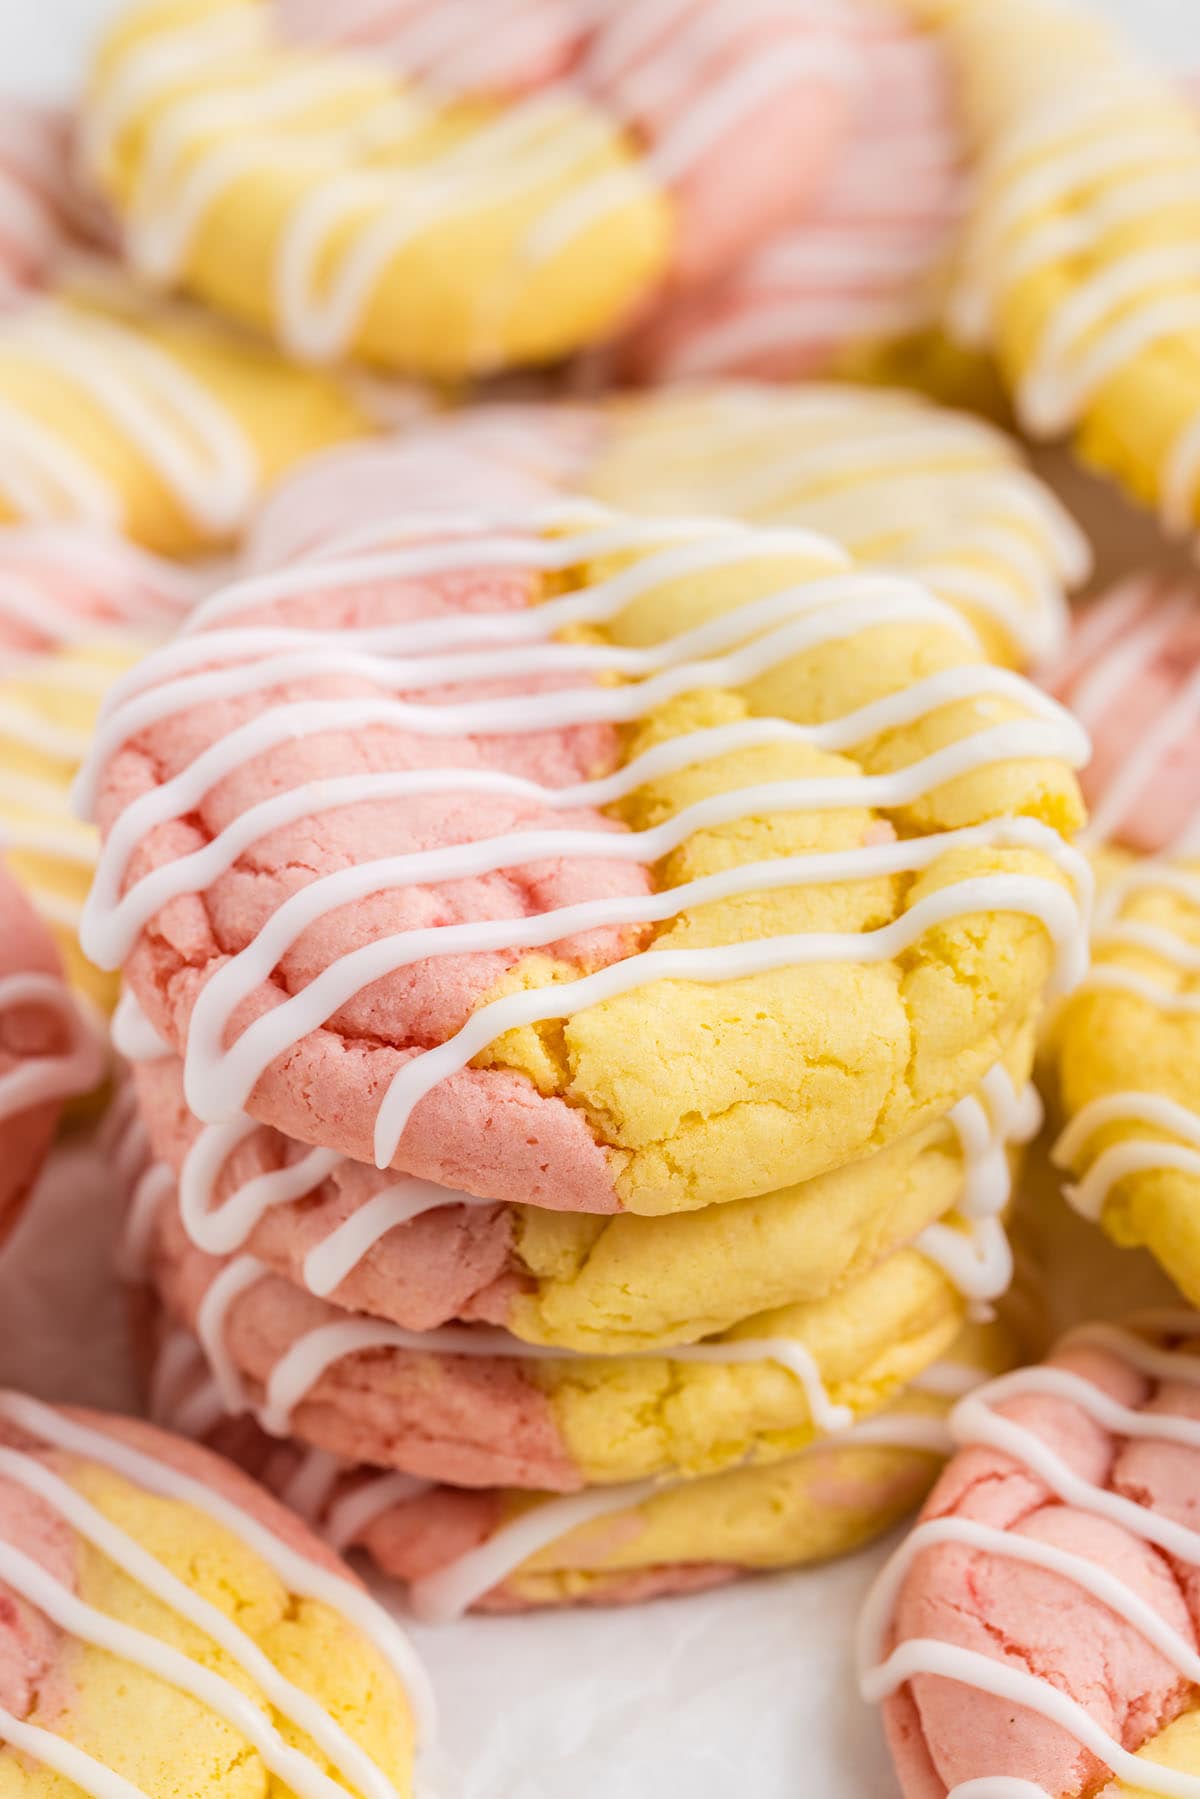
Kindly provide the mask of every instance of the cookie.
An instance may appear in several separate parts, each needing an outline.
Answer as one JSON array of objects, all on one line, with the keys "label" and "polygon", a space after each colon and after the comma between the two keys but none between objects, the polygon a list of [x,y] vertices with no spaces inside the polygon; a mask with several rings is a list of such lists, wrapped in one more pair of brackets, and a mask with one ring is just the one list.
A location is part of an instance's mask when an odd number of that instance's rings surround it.
[{"label": "cookie", "polygon": [[[1075,726],[1049,699],[976,656],[961,616],[912,584],[853,570],[841,549],[810,534],[698,522],[634,520],[577,502],[555,502],[548,520],[408,542],[329,564],[299,563],[202,601],[182,638],[150,656],[113,692],[84,783],[106,840],[84,923],[84,948],[105,967],[120,964],[152,1026],[182,1058],[188,1106],[204,1124],[249,1115],[301,1141],[489,1198],[581,1211],[659,1214],[768,1193],[844,1166],[947,1114],[1029,1026],[1056,961],[1069,979],[1080,947],[1077,890],[1087,871],[1062,840],[1080,818],[1069,763],[1084,753]],[[586,642],[551,637],[587,619]]]},{"label": "cookie", "polygon": [[12,1227],[49,1148],[65,1100],[92,1090],[103,1079],[107,1058],[96,1029],[85,1019],[65,983],[51,937],[10,874],[0,866],[0,1241]]},{"label": "cookie", "polygon": [[[328,362],[350,354],[401,372],[451,380],[515,365],[553,362],[606,335],[668,274],[682,234],[671,192],[616,118],[579,92],[556,83],[517,101],[446,97],[361,56],[285,44],[270,0],[165,0],[120,20],[99,50],[84,108],[84,161],[124,221],[128,254],[142,274],[186,290],[221,311],[269,332],[294,358]],[[678,145],[686,167],[715,121],[705,116],[699,142],[688,136]],[[470,48],[480,52],[493,36],[481,9]]]},{"label": "cookie", "polygon": [[233,542],[268,484],[309,453],[372,429],[367,412],[343,380],[290,366],[267,348],[197,313],[145,298],[117,277],[103,274],[0,315],[0,523],[72,522],[102,527],[166,555],[185,556]]},{"label": "cookie", "polygon": [[1093,736],[1093,756],[1080,781],[1091,815],[1081,840],[1099,846],[1114,844],[1149,855],[1170,849],[1200,814],[1200,586],[1188,578],[1166,574],[1138,574],[1079,612],[1064,657],[1045,674],[1046,685],[1071,709]]},{"label": "cookie", "polygon": [[854,46],[858,73],[848,129],[808,207],[749,255],[714,266],[712,281],[669,298],[622,344],[621,361],[627,373],[651,381],[708,379],[730,374],[787,380],[837,370],[848,355],[908,342],[936,323],[945,271],[964,204],[964,145],[947,58],[935,34],[917,30],[899,14],[863,7]]},{"label": "cookie", "polygon": [[1090,566],[1087,541],[1048,488],[1030,472],[1013,440],[975,418],[930,405],[909,393],[832,385],[782,390],[727,383],[617,398],[607,405],[551,404],[477,406],[422,424],[399,443],[346,447],[284,481],[268,501],[249,539],[249,567],[259,568],[365,529],[397,507],[419,513],[438,506],[437,488],[460,503],[473,489],[477,503],[507,507],[534,483],[580,492],[638,513],[729,515],[758,523],[811,527],[841,541],[860,561],[915,577],[964,612],[992,660],[1025,668],[1062,652],[1067,624],[1066,591],[1083,580]]},{"label": "cookie", "polygon": [[413,1793],[414,1715],[429,1736],[428,1698],[422,1671],[398,1627],[341,1563],[293,1515],[222,1458],[138,1421],[48,1405],[9,1391],[0,1395],[0,1469],[4,1498],[0,1545],[6,1600],[2,1624],[4,1680],[0,1710],[0,1781],[37,1799],[66,1790],[161,1799],[185,1792],[199,1799],[232,1799],[253,1784],[312,1798],[340,1793],[377,1799]]},{"label": "cookie", "polygon": [[607,503],[642,511],[708,511],[815,529],[840,541],[859,562],[911,576],[964,612],[990,657],[1011,666],[1030,667],[1060,648],[1066,628],[1065,592],[1085,578],[1091,561],[1086,540],[1047,487],[1032,474],[1011,437],[971,416],[935,406],[905,391],[817,385],[782,391],[745,385],[718,384],[619,401],[613,406],[608,443],[586,480],[586,489]]},{"label": "cookie", "polygon": [[456,100],[529,98],[551,83],[568,83],[626,131],[644,157],[649,177],[671,197],[673,221],[669,283],[673,288],[703,283],[741,259],[776,226],[802,216],[857,113],[867,76],[859,41],[882,35],[870,8],[851,0],[793,0],[748,11],[734,0],[656,0],[632,20],[621,5],[596,7],[585,0],[539,0],[506,30],[488,30],[489,14],[479,0],[458,0],[450,6],[406,0],[363,8],[317,9],[308,0],[279,0],[283,33],[303,43],[344,44],[379,58],[396,74]]},{"label": "cookie", "polygon": [[1195,263],[1200,132],[1189,98],[1143,64],[1123,39],[1084,8],[1022,0],[950,5],[934,0],[923,10],[939,15],[962,88],[980,167],[949,321],[961,337],[995,354],[1025,431],[1048,441],[1071,435],[1085,461],[1118,479],[1135,499],[1158,508],[1169,528],[1184,533],[1194,525],[1200,486],[1200,300]]},{"label": "cookie", "polygon": [[344,1467],[328,1455],[269,1438],[248,1420],[229,1421],[194,1339],[175,1331],[160,1346],[150,1387],[153,1410],[216,1443],[294,1505],[334,1547],[364,1549],[384,1574],[407,1583],[409,1604],[420,1617],[443,1622],[469,1609],[504,1611],[568,1604],[626,1604],[705,1589],[756,1571],[815,1563],[851,1551],[898,1521],[928,1487],[951,1446],[944,1420],[953,1398],[1009,1363],[1012,1353],[1002,1330],[970,1326],[893,1406],[792,1458],[672,1484],[648,1483],[555,1498],[512,1491],[454,1489],[395,1472]]},{"label": "cookie", "polygon": [[1109,882],[1102,893],[1093,934],[1093,967],[1055,1019],[1050,1045],[1064,1127],[1055,1147],[1055,1158],[1071,1180],[1067,1195],[1082,1214],[1097,1220],[1119,1244],[1146,1246],[1188,1296],[1200,1294],[1200,1240],[1196,1225],[1200,1181],[1200,860],[1194,856],[1136,861]]},{"label": "cookie", "polygon": [[62,243],[64,226],[68,133],[66,119],[51,109],[5,96],[0,112],[0,302],[14,302],[44,279]]},{"label": "cookie", "polygon": [[1200,1792],[1195,1564],[1200,1554],[1192,1521],[1200,1435],[1196,1316],[1166,1313],[1121,1328],[1093,1324],[1070,1334],[1045,1365],[1011,1373],[965,1397],[950,1416],[950,1432],[959,1448],[924,1508],[921,1521],[887,1566],[865,1608],[859,1633],[865,1697],[883,1701],[888,1737],[904,1798],[1080,1799],[1099,1792],[1190,1798]]},{"label": "cookie", "polygon": [[[160,1166],[147,1170],[130,1228],[133,1244],[145,1239],[155,1206],[169,1195],[192,1246],[216,1255],[249,1254],[286,1281],[334,1304],[420,1333],[457,1321],[499,1325],[528,1343],[610,1355],[700,1340],[770,1307],[822,1298],[910,1240],[942,1261],[968,1299],[986,1304],[1004,1291],[1011,1268],[1000,1218],[1009,1201],[1009,1158],[1036,1129],[1040,1116],[1032,1089],[1018,1097],[1032,1058],[1028,1038],[1008,1068],[999,1065],[950,1115],[873,1156],[781,1192],[660,1218],[553,1212],[547,1206],[494,1204],[426,1181],[400,1178],[290,1140],[246,1118],[231,1126],[201,1126],[186,1108],[178,1059],[160,1055],[137,1064],[136,1096],[147,1152]],[[154,1049],[126,998],[115,1017],[115,1045],[137,1060]],[[938,1223],[954,1209],[967,1224],[965,1237]]]}]

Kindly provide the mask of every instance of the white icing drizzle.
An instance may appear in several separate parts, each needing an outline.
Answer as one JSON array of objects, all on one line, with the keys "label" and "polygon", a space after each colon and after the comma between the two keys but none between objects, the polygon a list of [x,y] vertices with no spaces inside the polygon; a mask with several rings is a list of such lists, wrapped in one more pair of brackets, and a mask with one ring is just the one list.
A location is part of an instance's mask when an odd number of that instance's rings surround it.
[{"label": "white icing drizzle", "polygon": [[0,1120],[13,1117],[45,1103],[90,1092],[104,1076],[107,1058],[102,1036],[60,976],[43,973],[26,972],[0,977],[0,1012],[28,1007],[59,1017],[69,1033],[69,1048],[58,1054],[24,1055],[10,1071],[0,1075]]},{"label": "white icing drizzle", "polygon": [[[399,1628],[365,1590],[294,1549],[229,1498],[175,1468],[25,1396],[0,1392],[0,1416],[48,1447],[105,1467],[129,1483],[207,1514],[263,1560],[293,1592],[330,1607],[376,1646],[391,1666],[413,1706],[423,1738],[432,1734],[432,1704],[424,1672]],[[249,1674],[271,1705],[306,1733],[365,1799],[390,1799],[392,1784],[319,1703],[289,1682],[234,1622],[177,1579],[165,1566],[30,1453],[0,1450],[0,1467],[7,1478],[19,1480],[129,1576],[208,1635]],[[13,1546],[0,1544],[0,1574],[70,1635],[96,1643],[198,1698],[245,1736],[269,1768],[303,1799],[319,1799],[346,1791],[302,1751],[286,1743],[260,1709],[224,1679],[169,1646],[88,1606]],[[0,1737],[60,1771],[98,1799],[138,1792],[111,1776],[116,1786],[96,1781],[102,1770],[61,1740],[0,1715]]]},{"label": "white icing drizzle", "polygon": [[[228,534],[245,520],[260,483],[256,453],[233,416],[204,384],[168,352],[115,319],[48,300],[7,317],[0,326],[0,347],[45,366],[54,379],[72,383],[153,468],[191,523],[209,533]],[[0,413],[0,441],[7,449],[0,489],[19,513],[37,520],[75,515],[110,526],[122,523],[122,496],[99,469],[46,427],[6,405]]]},{"label": "white icing drizzle", "polygon": [[[958,136],[950,120],[938,117],[939,52],[929,39],[899,42],[867,36],[861,45],[862,91],[848,144],[810,219],[767,242],[718,290],[712,313],[669,343],[659,367],[671,378],[693,378],[756,365],[762,357],[785,353],[800,367],[854,340],[897,336],[931,323],[936,311],[933,285],[922,280],[942,259],[962,205]],[[899,97],[903,118],[889,120]]]},{"label": "white icing drizzle", "polygon": [[[373,979],[429,956],[471,949],[533,947],[597,925],[668,920],[687,905],[769,886],[848,880],[929,866],[948,848],[1007,843],[1043,849],[1072,880],[1077,898],[1048,878],[998,875],[963,880],[920,901],[903,917],[873,933],[800,935],[693,951],[651,950],[561,986],[513,995],[480,1008],[451,1040],[414,1058],[394,1077],[376,1116],[376,1161],[389,1166],[415,1103],[515,1024],[566,1016],[660,977],[720,981],[774,968],[841,959],[889,960],[932,924],[976,909],[1020,911],[1043,922],[1057,945],[1065,979],[1079,973],[1078,909],[1088,882],[1081,861],[1037,821],[1006,820],[893,844],[744,866],[657,894],[560,908],[531,918],[407,932],[339,958],[306,987],[222,1048],[235,1005],[261,982],[308,923],[353,897],[564,854],[654,863],[697,829],[766,812],[847,805],[899,806],[972,769],[1031,754],[1083,758],[1087,743],[1063,710],[1010,674],[979,665],[948,670],[818,726],[763,719],[672,739],[608,778],[556,791],[484,770],[409,770],[330,783],[336,802],[452,790],[520,793],[548,807],[607,804],[655,772],[687,766],[753,741],[792,741],[839,749],[978,693],[1017,697],[1030,716],[985,728],[887,776],[768,783],[710,796],[646,832],[531,831],[363,864],[317,880],[281,905],[254,940],[204,985],[189,1027],[184,1082],[190,1107],[205,1123],[224,1123],[240,1113],[259,1073]],[[86,803],[106,761],[133,734],[207,698],[268,691],[276,681],[341,670],[407,693],[433,684],[559,669],[640,675],[633,683],[560,688],[539,695],[534,728],[525,697],[426,706],[395,698],[274,704],[203,752],[185,771],[130,804],[111,830],[84,917],[83,946],[102,966],[120,962],[145,922],[170,896],[202,890],[265,830],[324,809],[320,797],[285,792],[242,815],[201,852],[164,865],[121,896],[128,861],[146,830],[191,810],[220,778],[295,732],[388,722],[436,740],[473,731],[509,734],[603,720],[634,720],[676,693],[747,682],[803,648],[847,639],[893,618],[927,619],[964,630],[954,611],[894,577],[842,572],[778,590],[645,651],[548,641],[567,625],[608,620],[657,582],[790,551],[843,566],[840,551],[807,533],[725,526],[715,532],[684,520],[680,546],[657,550],[603,582],[497,619],[435,618],[357,634],[361,649],[340,634],[234,627],[189,636],[115,691],[79,788]],[[437,543],[261,577],[200,606],[192,625],[304,588],[494,562],[566,568],[615,549],[670,542],[675,526],[615,519],[593,507],[587,517],[608,522],[573,542],[519,534]],[[223,666],[169,678],[215,653]],[[455,650],[491,637],[496,648]]]},{"label": "white icing drizzle", "polygon": [[917,1235],[913,1246],[943,1269],[955,1286],[972,1302],[971,1315],[985,1318],[991,1315],[990,1303],[1006,1291],[1012,1279],[1013,1257],[1001,1216],[1012,1197],[1008,1145],[1029,1142],[1040,1128],[1043,1114],[1037,1091],[1030,1083],[1018,1096],[1004,1067],[998,1064],[983,1078],[982,1098],[968,1097],[955,1106],[947,1117],[959,1140],[964,1166],[964,1185],[957,1207],[968,1228],[965,1232],[946,1222],[933,1223]]},{"label": "white icing drizzle", "polygon": [[[858,1634],[859,1682],[868,1701],[879,1701],[918,1675],[937,1675],[1032,1710],[1068,1732],[1126,1784],[1169,1799],[1200,1799],[1200,1777],[1129,1753],[1092,1718],[1085,1708],[1040,1676],[978,1652],[930,1638],[905,1639],[886,1654],[892,1618],[909,1568],[924,1550],[948,1542],[1050,1572],[1075,1584],[1133,1627],[1192,1685],[1200,1685],[1200,1654],[1121,1578],[1092,1560],[1062,1548],[961,1518],[947,1517],[920,1523],[886,1565],[862,1610]],[[1122,1406],[1086,1379],[1061,1368],[1039,1366],[1004,1376],[961,1400],[951,1415],[950,1430],[957,1445],[991,1447],[1032,1471],[1062,1503],[1106,1519],[1188,1565],[1200,1566],[1200,1533],[1082,1478],[1038,1435],[993,1408],[1025,1394],[1044,1394],[1072,1402],[1114,1436],[1200,1447],[1200,1421],[1185,1416]],[[1156,1382],[1200,1384],[1200,1357],[1147,1342],[1133,1331],[1147,1330],[1164,1337],[1200,1335],[1200,1314],[1157,1314],[1130,1320],[1129,1329],[1094,1324],[1071,1333],[1063,1345],[1089,1345],[1107,1351]],[[949,1798],[1052,1799],[1040,1786],[1004,1775],[955,1786]]]},{"label": "white icing drizzle", "polygon": [[[120,630],[157,631],[173,627],[210,584],[204,574],[176,566],[114,535],[77,525],[63,524],[52,526],[25,525],[0,528],[0,623],[6,618],[52,644],[65,645],[86,637],[90,642],[125,642]],[[89,615],[55,597],[54,584],[59,581],[102,603],[103,614]]]}]

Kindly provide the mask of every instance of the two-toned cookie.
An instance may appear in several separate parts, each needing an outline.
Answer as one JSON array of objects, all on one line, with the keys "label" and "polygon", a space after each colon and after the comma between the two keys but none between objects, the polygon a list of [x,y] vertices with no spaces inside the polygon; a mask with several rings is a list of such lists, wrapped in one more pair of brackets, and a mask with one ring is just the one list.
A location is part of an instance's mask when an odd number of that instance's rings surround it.
[{"label": "two-toned cookie", "polygon": [[428,1749],[432,1721],[425,1676],[397,1624],[328,1548],[259,1486],[211,1452],[136,1420],[44,1404],[14,1392],[0,1393],[0,1559],[6,1598],[0,1626],[0,1781],[34,1797],[62,1791],[161,1799],[184,1792],[202,1799],[232,1799],[253,1783],[311,1799],[386,1799],[412,1794],[416,1744]]},{"label": "two-toned cookie", "polygon": [[198,1343],[178,1328],[161,1337],[152,1368],[149,1403],[155,1416],[216,1444],[301,1511],[334,1547],[363,1549],[382,1572],[405,1583],[409,1605],[423,1618],[444,1622],[469,1610],[496,1612],[568,1604],[626,1604],[705,1589],[757,1572],[818,1562],[852,1550],[911,1510],[952,1448],[944,1420],[955,1398],[1008,1365],[1012,1352],[1005,1333],[994,1326],[972,1326],[889,1407],[787,1459],[695,1478],[604,1486],[571,1496],[453,1486],[398,1472],[346,1464],[322,1451],[269,1436],[249,1417],[230,1418]]},{"label": "two-toned cookie", "polygon": [[479,3],[326,13],[268,0],[193,0],[192,6],[137,7],[101,45],[84,110],[85,161],[122,218],[134,266],[272,334],[290,354],[309,361],[354,356],[403,372],[453,379],[558,360],[610,337],[661,290],[697,281],[742,255],[801,209],[847,119],[861,6],[842,0],[743,9],[721,0],[644,7],[633,22],[624,8],[545,5],[500,30]]}]

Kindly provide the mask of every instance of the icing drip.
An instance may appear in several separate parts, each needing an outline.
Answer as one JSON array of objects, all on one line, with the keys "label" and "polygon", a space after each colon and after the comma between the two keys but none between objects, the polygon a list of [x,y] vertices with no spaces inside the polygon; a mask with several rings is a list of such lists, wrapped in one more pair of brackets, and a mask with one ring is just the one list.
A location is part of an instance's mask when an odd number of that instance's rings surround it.
[{"label": "icing drip", "polygon": [[1012,1197],[1008,1145],[1029,1142],[1040,1129],[1043,1113],[1037,1091],[1031,1084],[1018,1096],[1004,1068],[998,1064],[983,1078],[981,1099],[970,1097],[958,1103],[949,1114],[949,1122],[959,1138],[966,1177],[957,1208],[968,1227],[965,1233],[943,1222],[928,1226],[916,1237],[914,1246],[938,1265],[971,1303],[971,1316],[984,1319],[991,1315],[990,1303],[1009,1289],[1014,1258],[1000,1217]]},{"label": "icing drip", "polygon": [[[330,1799],[351,1790],[367,1799],[393,1799],[392,1782],[319,1702],[294,1685],[224,1612],[204,1599],[31,1452],[0,1447],[0,1474],[36,1495],[74,1531],[155,1598],[209,1637],[251,1678],[273,1710],[308,1737],[346,1781],[334,1780],[311,1755],[287,1742],[260,1707],[226,1679],[171,1646],[88,1605],[16,1547],[0,1542],[0,1578],[66,1633],[151,1672],[223,1718],[260,1754],[265,1766],[302,1799]],[[131,1483],[207,1513],[270,1566],[292,1591],[326,1604],[380,1649],[420,1711],[425,1732],[431,1717],[423,1672],[397,1627],[365,1592],[291,1548],[229,1499],[163,1463],[22,1395],[0,1393],[0,1416],[47,1447],[105,1467]],[[0,1712],[0,1739],[58,1772],[97,1799],[144,1799],[139,1790],[51,1733]]]},{"label": "icing drip", "polygon": [[[557,506],[524,531],[421,545],[278,572],[201,603],[184,640],[150,657],[112,693],[78,791],[87,804],[109,757],[138,732],[202,701],[238,694],[263,695],[263,710],[125,809],[110,832],[84,915],[83,946],[102,967],[120,963],[146,922],[173,896],[202,891],[264,832],[332,805],[442,791],[506,792],[552,809],[610,803],[656,773],[692,766],[752,742],[797,742],[837,750],[977,694],[1018,699],[1028,716],[983,728],[889,775],[768,782],[709,796],[648,831],[530,831],[357,865],[315,880],[278,907],[255,939],[204,984],[189,1025],[184,1082],[190,1108],[209,1125],[236,1119],[262,1070],[375,979],[429,957],[488,948],[538,947],[594,926],[668,921],[688,906],[734,894],[928,868],[948,849],[997,844],[1041,849],[1069,879],[1075,895],[1051,878],[998,874],[953,882],[875,932],[786,936],[693,951],[649,950],[562,985],[511,995],[479,1008],[449,1041],[417,1054],[393,1077],[376,1114],[375,1149],[379,1167],[391,1165],[413,1108],[432,1088],[515,1025],[564,1017],[660,978],[720,982],[771,969],[842,960],[888,961],[934,924],[978,910],[1009,911],[1039,919],[1057,946],[1063,981],[1081,973],[1079,916],[1089,897],[1086,864],[1038,821],[1011,819],[841,852],[750,864],[655,894],[578,904],[517,920],[475,922],[396,934],[342,957],[224,1048],[232,1015],[309,924],[353,898],[564,855],[655,863],[700,828],[775,811],[903,805],[964,773],[1013,758],[1054,754],[1077,763],[1087,754],[1084,735],[1060,708],[1013,675],[981,664],[945,670],[842,716],[809,727],[767,717],[670,739],[606,778],[556,790],[489,770],[440,768],[355,776],[329,783],[329,795],[286,791],[242,814],[202,850],[158,868],[121,894],[130,860],[147,830],[193,810],[213,785],[254,756],[300,732],[386,722],[435,741],[477,731],[500,736],[601,721],[635,721],[670,697],[704,687],[739,686],[807,648],[851,639],[875,625],[909,617],[965,631],[953,610],[895,577],[851,572],[836,547],[805,532],[620,519],[590,507],[582,536],[547,540],[536,531],[575,510]],[[267,629],[226,622],[270,597],[486,564],[567,569],[593,557],[641,546],[651,552],[606,580],[517,612],[483,619],[453,615],[357,633]],[[646,650],[551,640],[570,625],[603,623],[663,581],[791,551],[837,571],[775,591]],[[638,676],[617,686],[597,682],[539,693],[535,727],[526,696],[429,705],[389,697],[271,703],[266,697],[278,682],[343,671],[407,695],[438,684],[557,671]]]},{"label": "icing drip", "polygon": [[[930,1638],[905,1639],[887,1654],[891,1620],[908,1571],[924,1549],[950,1542],[1054,1573],[1090,1594],[1143,1635],[1193,1686],[1200,1685],[1200,1654],[1124,1581],[1094,1561],[1057,1546],[960,1518],[947,1517],[919,1523],[885,1567],[864,1606],[857,1635],[860,1684],[867,1701],[880,1701],[916,1676],[934,1674],[1027,1708],[1060,1726],[1131,1787],[1170,1799],[1200,1799],[1200,1777],[1133,1755],[1098,1725],[1085,1708],[1042,1677],[1014,1664]],[[1006,1375],[962,1399],[951,1414],[950,1431],[957,1446],[989,1446],[1032,1471],[1062,1503],[1106,1519],[1189,1566],[1200,1566],[1200,1533],[1078,1476],[1040,1437],[994,1408],[1024,1394],[1047,1394],[1070,1401],[1115,1436],[1200,1447],[1200,1421],[1156,1410],[1140,1411],[1120,1405],[1092,1383],[1064,1369],[1038,1366]],[[1200,1357],[1143,1340],[1143,1330],[1163,1338],[1200,1335],[1200,1314],[1157,1314],[1130,1321],[1130,1329],[1092,1324],[1070,1334],[1065,1344],[1091,1345],[1121,1357],[1131,1368],[1158,1382],[1200,1384]],[[948,1799],[1052,1799],[1039,1785],[1003,1775],[955,1786]]]},{"label": "icing drip", "polygon": [[[44,365],[55,380],[72,383],[157,474],[193,525],[223,536],[234,531],[248,515],[259,483],[256,454],[232,416],[200,381],[167,352],[111,318],[47,301],[5,318],[0,327],[0,347]],[[0,410],[0,443],[6,448],[0,490],[19,514],[37,520],[76,515],[95,523],[118,527],[122,523],[120,494],[94,465],[45,427],[5,404]]]}]

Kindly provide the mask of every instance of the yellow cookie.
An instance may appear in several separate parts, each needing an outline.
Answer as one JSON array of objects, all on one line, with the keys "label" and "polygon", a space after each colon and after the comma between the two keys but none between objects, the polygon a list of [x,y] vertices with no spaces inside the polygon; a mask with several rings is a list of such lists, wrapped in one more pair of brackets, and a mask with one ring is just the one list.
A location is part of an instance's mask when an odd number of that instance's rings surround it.
[{"label": "yellow cookie", "polygon": [[290,354],[311,361],[351,354],[406,372],[451,379],[517,364],[552,362],[608,333],[666,270],[674,236],[672,210],[664,191],[652,182],[621,127],[585,100],[556,87],[512,108],[493,100],[444,99],[360,58],[281,44],[267,0],[155,0],[134,7],[100,46],[84,108],[84,147],[91,171],[122,216],[134,265],[274,334]]},{"label": "yellow cookie", "polygon": [[1050,1044],[1065,1127],[1055,1147],[1056,1159],[1074,1180],[1068,1196],[1083,1215],[1097,1219],[1118,1244],[1146,1246],[1190,1300],[1200,1296],[1200,862],[1184,857],[1171,861],[1142,860],[1130,864],[1105,887],[1094,933],[1092,972],[1056,1018]]},{"label": "yellow cookie", "polygon": [[1072,434],[1084,459],[1110,474],[1181,533],[1194,525],[1200,500],[1200,266],[1195,245],[1200,221],[1200,129],[1190,103],[1088,10],[1034,0],[915,0],[917,11],[940,19],[960,77],[980,167],[951,316],[960,335],[994,350],[1024,428],[1048,440]]},{"label": "yellow cookie", "polygon": [[88,280],[0,317],[0,521],[79,521],[108,528],[166,555],[185,556],[232,542],[240,534],[266,487],[290,466],[323,447],[370,432],[372,420],[344,380],[290,366],[268,348],[194,312],[142,298],[119,280]]}]

